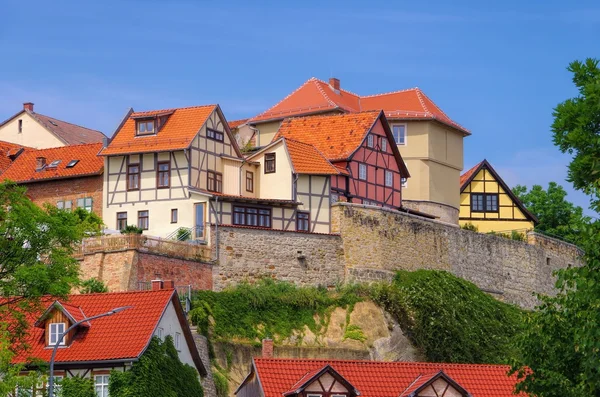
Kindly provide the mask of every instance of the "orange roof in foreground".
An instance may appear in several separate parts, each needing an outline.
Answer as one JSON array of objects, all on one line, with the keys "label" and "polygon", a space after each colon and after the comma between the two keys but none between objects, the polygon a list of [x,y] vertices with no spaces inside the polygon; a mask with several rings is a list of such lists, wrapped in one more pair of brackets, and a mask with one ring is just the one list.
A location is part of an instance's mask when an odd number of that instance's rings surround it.
[{"label": "orange roof in foreground", "polygon": [[[174,294],[174,290],[170,289],[155,291],[88,294],[78,294],[70,295],[66,301],[65,309],[75,316],[74,307],[78,307],[87,316],[91,316],[104,313],[114,308],[128,306],[133,307],[113,315],[93,320],[87,328],[80,329],[69,347],[57,349],[56,363],[128,359],[137,358],[144,352],[164,311]],[[55,301],[51,298],[47,298],[41,313],[30,315],[29,342],[31,350],[15,357],[14,362],[27,362],[27,357],[33,357],[48,362],[53,350],[45,347],[44,329],[35,327],[34,323],[48,306]]]},{"label": "orange roof in foreground", "polygon": [[507,373],[510,367],[506,365],[448,364],[442,363],[354,361],[338,360],[271,359],[270,359],[254,358],[254,365],[264,392],[264,397],[280,397],[308,373],[322,368],[328,364],[351,384],[361,393],[361,397],[398,397],[420,376],[430,374],[441,370],[466,390],[471,393],[472,397],[514,397],[513,390],[517,381],[515,374],[509,377]]},{"label": "orange roof in foreground", "polygon": [[275,138],[284,137],[312,145],[329,160],[333,161],[347,159],[357,149],[380,115],[381,111],[369,111],[365,112],[336,115],[315,116],[284,119]]},{"label": "orange roof in foreground", "polygon": [[[102,143],[91,143],[93,144],[74,145],[39,150],[27,148],[15,159],[5,172],[1,174],[0,179],[8,179],[20,183],[34,182],[53,179],[78,177],[92,175],[97,175],[102,173],[104,164],[104,159],[98,155],[102,147]],[[45,157],[47,166],[57,159],[61,162],[55,167],[50,168],[46,166],[44,169],[37,171],[37,157]],[[71,160],[80,160],[73,167],[67,168],[67,166]]]},{"label": "orange roof in foreground", "polygon": [[327,83],[315,78],[311,78],[285,98],[264,112],[248,120],[254,123],[282,119],[287,117],[307,115],[323,112],[337,111],[350,113],[371,110],[383,110],[389,119],[427,119],[436,120],[457,129],[468,135],[468,130],[448,117],[439,107],[418,88],[413,88],[394,92],[365,96],[361,96],[342,89],[336,91]]},{"label": "orange roof in foreground", "polygon": [[[137,112],[131,114],[112,138],[107,148],[102,151],[101,155],[166,151],[186,149],[218,105],[206,105],[193,107]],[[135,118],[146,117],[153,117],[165,114],[169,114],[166,122],[156,135],[136,136],[136,127]]]},{"label": "orange roof in foreground", "polygon": [[12,164],[13,160],[9,156],[17,154],[19,150],[23,148],[23,146],[4,141],[0,141],[0,175],[5,170]]},{"label": "orange roof in foreground", "polygon": [[301,142],[291,139],[283,138],[289,154],[293,166],[296,173],[303,174],[332,175],[337,175],[341,173],[339,169],[335,167],[312,145]]}]

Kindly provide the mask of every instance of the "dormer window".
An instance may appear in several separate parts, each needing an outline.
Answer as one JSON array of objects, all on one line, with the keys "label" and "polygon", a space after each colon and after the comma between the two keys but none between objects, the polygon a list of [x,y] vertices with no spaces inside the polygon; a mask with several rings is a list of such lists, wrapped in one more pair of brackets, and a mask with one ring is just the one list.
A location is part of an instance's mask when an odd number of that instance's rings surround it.
[{"label": "dormer window", "polygon": [[155,134],[155,121],[153,120],[140,120],[138,121],[137,122],[137,135],[150,135]]},{"label": "dormer window", "polygon": [[[48,327],[48,334],[49,332],[48,341],[48,346],[54,346],[66,329],[66,323],[50,323]],[[59,345],[65,345],[65,337],[60,341]]]}]

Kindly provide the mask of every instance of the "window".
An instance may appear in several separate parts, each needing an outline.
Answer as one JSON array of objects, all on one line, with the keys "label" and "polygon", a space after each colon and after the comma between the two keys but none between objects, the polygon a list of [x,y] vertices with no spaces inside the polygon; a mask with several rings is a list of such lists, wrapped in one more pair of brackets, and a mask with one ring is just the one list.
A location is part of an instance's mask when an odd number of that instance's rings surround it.
[{"label": "window", "polygon": [[139,187],[140,175],[140,169],[139,164],[129,164],[127,170],[127,190],[139,190],[140,186]]},{"label": "window", "polygon": [[78,160],[72,160],[67,164],[66,168],[72,168],[80,161]]},{"label": "window", "polygon": [[316,394],[310,393],[312,394],[307,394],[307,397],[322,397],[322,394]]},{"label": "window", "polygon": [[389,187],[393,187],[393,172],[386,170],[385,173],[385,186]]},{"label": "window", "polygon": [[211,129],[207,129],[207,137],[210,139],[218,141],[224,141],[224,134],[221,132]]},{"label": "window", "polygon": [[494,194],[489,194],[487,195],[486,196],[486,211],[497,212],[498,212],[498,195]]},{"label": "window", "polygon": [[471,210],[477,212],[483,212],[485,207],[484,206],[484,195],[482,194],[472,194],[471,197]]},{"label": "window", "polygon": [[164,162],[158,162],[157,167],[157,188],[168,188],[170,185],[170,161]]},{"label": "window", "polygon": [[83,208],[89,212],[93,211],[92,210],[93,199],[90,197],[86,197],[84,198],[78,198],[77,201],[77,207],[79,208]]},{"label": "window", "polygon": [[265,154],[265,167],[264,172],[265,174],[270,173],[275,173],[276,171],[276,154],[274,153],[269,153]]},{"label": "window", "polygon": [[175,333],[174,344],[176,349],[179,350],[180,350],[180,344],[181,334],[177,332]]},{"label": "window", "polygon": [[[50,346],[54,346],[55,345],[66,328],[66,324],[64,323],[50,323],[49,326],[49,333],[48,342]],[[64,338],[60,341],[59,345],[65,345],[65,341]]]},{"label": "window", "polygon": [[22,119],[19,119],[18,122],[18,133],[22,133],[22,129],[23,125]]},{"label": "window", "polygon": [[373,148],[374,146],[374,136],[371,134],[370,133],[367,137],[367,145],[369,148]]},{"label": "window", "polygon": [[157,329],[156,335],[159,339],[163,340],[163,330],[164,332],[163,328],[159,327]]},{"label": "window", "polygon": [[398,125],[393,125],[392,130],[395,142],[399,145],[406,145],[406,125],[402,124]]},{"label": "window", "polygon": [[96,395],[99,397],[107,397],[109,396],[108,391],[109,380],[110,376],[108,375],[95,375],[94,378],[95,387]]},{"label": "window", "polygon": [[474,212],[498,212],[498,194],[480,193],[471,193],[471,210]]},{"label": "window", "polygon": [[306,212],[302,212],[298,211],[297,213],[296,226],[296,230],[299,231],[306,231],[306,232],[310,231],[310,213]]},{"label": "window", "polygon": [[57,202],[57,208],[59,209],[63,209],[69,211],[71,211],[72,207],[72,201],[70,200],[62,200]]},{"label": "window", "polygon": [[246,171],[246,191],[251,192],[255,191],[254,190],[254,176],[253,172],[249,171]]},{"label": "window", "polygon": [[381,151],[383,152],[387,152],[387,144],[388,142],[386,138],[384,137],[382,137],[381,140]]},{"label": "window", "polygon": [[359,179],[364,180],[368,179],[367,178],[367,168],[366,164],[361,164],[363,163],[359,164]]},{"label": "window", "polygon": [[207,190],[214,192],[222,192],[222,174],[212,171],[208,171],[207,174]]},{"label": "window", "polygon": [[233,207],[234,212],[233,223],[235,225],[242,225],[260,227],[267,228],[271,228],[271,209],[263,209],[247,207]]},{"label": "window", "polygon": [[171,209],[171,223],[177,223],[178,221],[178,209]]},{"label": "window", "polygon": [[56,160],[52,161],[49,165],[48,164],[46,168],[55,168],[60,164],[61,160]]},{"label": "window", "polygon": [[137,135],[150,135],[155,133],[155,125],[154,120],[147,120],[143,121],[138,121],[137,124]]},{"label": "window", "polygon": [[401,187],[406,188],[407,186],[407,178],[402,177],[401,180]]},{"label": "window", "polygon": [[117,225],[117,230],[123,230],[126,228],[127,224],[127,212],[118,212],[117,215],[117,220],[116,227]]},{"label": "window", "polygon": [[138,228],[140,228],[143,230],[148,230],[149,226],[149,213],[148,209],[143,211],[138,211]]}]

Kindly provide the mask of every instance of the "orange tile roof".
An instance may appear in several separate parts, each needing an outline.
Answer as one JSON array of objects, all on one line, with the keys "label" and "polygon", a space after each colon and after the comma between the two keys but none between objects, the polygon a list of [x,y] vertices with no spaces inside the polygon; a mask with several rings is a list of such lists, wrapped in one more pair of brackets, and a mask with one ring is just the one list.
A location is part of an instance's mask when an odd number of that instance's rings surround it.
[{"label": "orange tile roof", "polygon": [[242,119],[230,121],[229,120],[228,124],[231,130],[232,129],[239,127],[239,126],[244,124],[249,120],[247,117],[246,119]]},{"label": "orange tile roof", "polygon": [[0,175],[11,165],[14,160],[10,157],[18,154],[19,150],[23,149],[23,146],[4,141],[0,141]]},{"label": "orange tile roof", "polygon": [[[102,151],[101,155],[113,155],[120,154],[180,150],[188,148],[192,141],[213,111],[217,109],[219,105],[200,106],[174,109],[156,110],[145,112],[136,112],[131,114],[115,134],[106,148]],[[135,118],[150,117],[170,113],[167,120],[156,135],[137,136]]]},{"label": "orange tile roof", "polygon": [[264,112],[250,119],[249,122],[258,123],[273,120],[278,120],[288,117],[336,111],[352,113],[369,110],[383,110],[388,118],[405,120],[414,119],[427,119],[436,120],[469,135],[469,131],[451,119],[429,98],[418,88],[414,88],[395,92],[365,96],[360,96],[342,89],[336,91],[327,83],[315,78],[311,78],[285,98]]},{"label": "orange tile roof", "polygon": [[[165,309],[174,296],[174,290],[170,289],[156,291],[131,292],[70,295],[65,303],[68,303],[69,313],[74,314],[73,306],[79,308],[85,315],[92,316],[106,312],[114,308],[126,306],[132,307],[114,315],[97,319],[91,322],[89,327],[78,332],[69,347],[58,349],[56,359],[57,363],[134,359],[140,356],[145,350]],[[19,363],[27,362],[29,358],[36,358],[48,363],[52,350],[45,347],[44,329],[32,326],[42,313],[33,313],[28,315],[30,326],[28,330],[28,344],[32,347],[27,351],[21,351],[13,361]],[[46,306],[54,303],[54,299],[46,298]]]},{"label": "orange tile roof", "polygon": [[362,142],[381,114],[381,111],[368,111],[366,112],[319,116],[302,117],[286,119],[283,121],[275,138],[284,137],[312,145],[330,161],[347,160],[356,150]]},{"label": "orange tile roof", "polygon": [[287,138],[283,138],[284,142],[286,146],[295,172],[299,174],[332,175],[337,175],[341,173],[339,169],[334,166],[326,159],[324,155],[320,152],[312,145]]},{"label": "orange tile roof", "polygon": [[453,364],[441,363],[396,362],[293,359],[276,359],[254,358],[253,368],[258,375],[265,397],[280,397],[308,373],[324,367],[327,363],[361,393],[361,397],[397,397],[421,376],[442,370],[459,385],[471,393],[471,397],[514,397],[513,391],[517,381],[516,375],[508,376],[509,365],[501,365]]},{"label": "orange tile roof", "polygon": [[479,170],[480,167],[483,163],[483,161],[478,163],[460,176],[460,183],[461,191],[465,186],[471,178],[475,172]]},{"label": "orange tile roof", "polygon": [[[25,149],[23,153],[19,155],[0,177],[1,180],[8,179],[20,183],[24,183],[63,178],[69,178],[101,174],[103,171],[104,159],[98,155],[102,147],[102,143],[91,143],[93,144],[73,145],[54,148],[35,150],[37,149]],[[57,167],[45,167],[44,169],[37,171],[37,157],[45,157],[47,166],[56,160],[61,160]],[[72,160],[79,160],[75,166],[67,168],[68,163]]]}]

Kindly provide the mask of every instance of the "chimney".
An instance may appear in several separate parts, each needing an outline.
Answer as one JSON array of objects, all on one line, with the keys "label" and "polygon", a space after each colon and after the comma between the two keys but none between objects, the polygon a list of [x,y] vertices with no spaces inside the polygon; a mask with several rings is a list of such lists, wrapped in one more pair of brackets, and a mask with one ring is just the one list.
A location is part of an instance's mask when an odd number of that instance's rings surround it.
[{"label": "chimney", "polygon": [[339,91],[340,89],[340,80],[332,77],[332,78],[329,79],[329,85],[335,90]]},{"label": "chimney", "polygon": [[159,279],[155,279],[157,280],[151,280],[152,290],[152,291],[156,291],[164,289],[163,288],[163,281]]},{"label": "chimney", "polygon": [[166,289],[174,289],[175,287],[174,281],[172,280],[165,280],[163,284],[163,288]]},{"label": "chimney", "polygon": [[36,169],[38,169],[39,170],[44,168],[46,164],[46,158],[44,157],[37,157],[36,160]]},{"label": "chimney", "polygon": [[262,358],[273,358],[273,340],[269,338],[270,339],[263,339],[262,342]]},{"label": "chimney", "polygon": [[32,112],[34,111],[34,103],[30,102],[27,102],[23,104],[23,108],[24,110],[28,110]]}]

